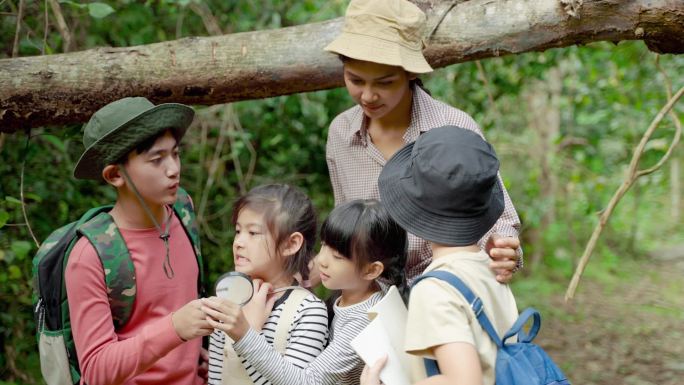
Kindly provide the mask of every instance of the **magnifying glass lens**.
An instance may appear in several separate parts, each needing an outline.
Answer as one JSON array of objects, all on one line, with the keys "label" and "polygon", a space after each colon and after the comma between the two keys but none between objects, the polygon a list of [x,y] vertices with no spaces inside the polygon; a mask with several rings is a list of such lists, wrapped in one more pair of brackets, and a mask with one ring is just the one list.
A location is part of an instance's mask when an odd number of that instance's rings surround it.
[{"label": "magnifying glass lens", "polygon": [[245,274],[237,272],[229,272],[219,278],[216,285],[216,293],[217,297],[224,298],[240,305],[246,304],[251,298],[253,294],[253,288],[251,278]]}]

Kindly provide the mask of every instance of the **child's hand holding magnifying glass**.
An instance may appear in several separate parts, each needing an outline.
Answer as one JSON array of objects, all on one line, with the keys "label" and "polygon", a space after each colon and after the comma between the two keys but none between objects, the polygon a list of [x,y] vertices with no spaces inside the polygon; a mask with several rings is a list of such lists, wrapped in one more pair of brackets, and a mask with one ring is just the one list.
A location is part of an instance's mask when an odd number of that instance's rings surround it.
[{"label": "child's hand holding magnifying glass", "polygon": [[202,309],[207,315],[206,321],[214,328],[223,331],[227,334],[235,341],[239,341],[249,329],[249,324],[242,311],[241,306],[227,299],[216,297],[202,298]]},{"label": "child's hand holding magnifying glass", "polygon": [[250,325],[243,313],[241,307],[252,299],[254,288],[250,277],[244,274],[237,272],[230,272],[219,277],[216,286],[216,296],[202,299],[202,309],[207,315],[207,322],[214,328],[223,331],[229,335],[234,341],[238,341],[249,329]]}]

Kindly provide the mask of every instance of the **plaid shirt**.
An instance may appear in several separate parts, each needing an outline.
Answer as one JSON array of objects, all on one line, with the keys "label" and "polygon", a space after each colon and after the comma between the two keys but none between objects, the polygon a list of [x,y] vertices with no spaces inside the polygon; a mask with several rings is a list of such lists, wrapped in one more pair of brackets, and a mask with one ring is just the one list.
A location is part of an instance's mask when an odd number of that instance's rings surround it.
[{"label": "plaid shirt", "polygon": [[[386,161],[381,153],[374,145],[367,131],[368,121],[360,106],[356,105],[336,117],[330,125],[326,148],[326,156],[336,205],[355,199],[379,199],[378,178]],[[434,127],[449,125],[457,126],[471,130],[483,136],[476,122],[466,113],[434,99],[419,87],[414,87],[410,124],[403,137],[404,143],[410,143],[416,140],[420,134]],[[432,254],[428,242],[409,233],[409,250],[406,271],[409,282],[422,273],[432,260]],[[482,237],[478,243],[483,249],[492,232],[507,236],[518,236],[520,228],[520,220],[507,192],[504,187],[505,209],[498,221],[490,231]],[[518,268],[523,265],[521,256]]]}]

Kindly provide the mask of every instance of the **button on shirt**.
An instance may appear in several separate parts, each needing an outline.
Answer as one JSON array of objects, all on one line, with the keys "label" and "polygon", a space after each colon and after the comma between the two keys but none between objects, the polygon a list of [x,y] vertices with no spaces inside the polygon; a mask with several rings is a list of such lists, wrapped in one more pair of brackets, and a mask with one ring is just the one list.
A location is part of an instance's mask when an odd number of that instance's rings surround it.
[{"label": "button on shirt", "polygon": [[[361,107],[356,105],[337,116],[330,125],[326,147],[326,156],[336,205],[355,199],[379,199],[378,178],[386,161],[379,149],[373,144],[368,131],[369,120],[364,114]],[[419,87],[413,87],[413,95],[410,124],[403,137],[405,144],[414,142],[420,134],[432,128],[449,125],[456,126],[471,130],[483,136],[477,124],[468,114],[433,98]],[[409,251],[406,269],[407,278],[410,282],[428,266],[432,259],[431,249],[427,242],[409,233]],[[505,236],[519,236],[520,220],[507,192],[504,187],[505,209],[498,221],[490,231],[482,237],[478,244],[483,248],[492,232]],[[520,258],[519,267],[523,266]]]}]

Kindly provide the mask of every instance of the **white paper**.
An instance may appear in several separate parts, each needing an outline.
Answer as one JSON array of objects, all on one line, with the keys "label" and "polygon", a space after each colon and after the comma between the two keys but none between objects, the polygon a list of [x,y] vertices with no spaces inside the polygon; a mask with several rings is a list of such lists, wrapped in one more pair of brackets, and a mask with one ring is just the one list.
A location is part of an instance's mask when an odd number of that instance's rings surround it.
[{"label": "white paper", "polygon": [[381,301],[368,310],[368,315],[371,322],[358,336],[351,341],[351,345],[368,366],[373,366],[377,360],[387,354],[388,359],[387,363],[380,374],[380,378],[385,385],[410,385],[409,375],[410,365],[409,356],[403,351],[407,314],[407,310],[396,288],[392,285]]}]

